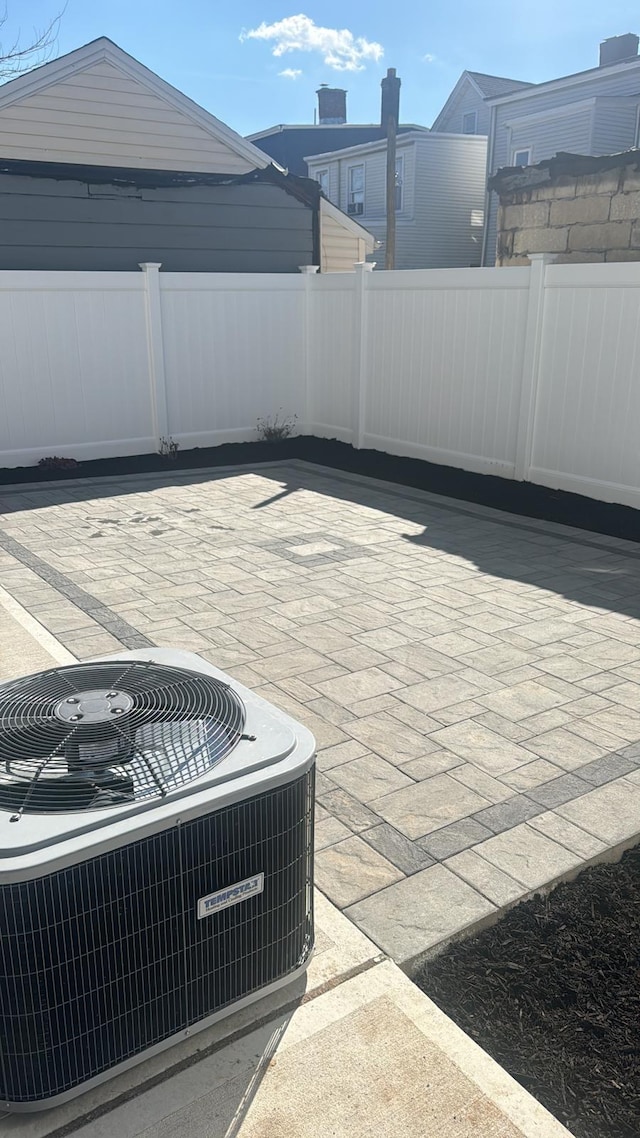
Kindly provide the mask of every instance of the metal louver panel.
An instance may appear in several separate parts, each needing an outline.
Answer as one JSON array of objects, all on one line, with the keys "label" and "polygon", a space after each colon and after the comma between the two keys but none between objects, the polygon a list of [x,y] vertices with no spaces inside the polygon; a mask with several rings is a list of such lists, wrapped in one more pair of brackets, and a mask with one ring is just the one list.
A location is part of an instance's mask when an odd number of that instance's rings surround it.
[{"label": "metal louver panel", "polygon": [[[313,937],[312,886],[314,767],[285,785],[170,828],[39,879],[0,887],[0,1100],[13,1105],[42,1102],[69,1091],[290,974],[303,965],[311,952]],[[263,873],[264,891],[198,920],[198,899]]]},{"label": "metal louver panel", "polygon": [[86,663],[53,669],[0,687],[0,809],[14,811],[17,822],[24,813],[79,812],[161,797],[207,773],[237,745],[245,722],[245,706],[230,686],[206,674],[145,660]]}]

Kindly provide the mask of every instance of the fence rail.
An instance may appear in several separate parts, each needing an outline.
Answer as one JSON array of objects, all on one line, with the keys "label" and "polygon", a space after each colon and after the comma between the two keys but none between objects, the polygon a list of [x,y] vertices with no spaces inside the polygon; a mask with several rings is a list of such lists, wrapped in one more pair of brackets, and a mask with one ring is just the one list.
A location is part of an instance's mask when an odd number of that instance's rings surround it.
[{"label": "fence rail", "polygon": [[258,417],[296,414],[301,431],[471,470],[524,480],[640,507],[640,264],[555,265],[537,255],[529,268],[403,271],[373,274],[362,264],[350,275],[164,274],[158,264],[145,264],[139,273],[0,272],[0,466],[31,465],[47,454],[86,458],[153,452],[169,436],[184,448],[253,439]]}]

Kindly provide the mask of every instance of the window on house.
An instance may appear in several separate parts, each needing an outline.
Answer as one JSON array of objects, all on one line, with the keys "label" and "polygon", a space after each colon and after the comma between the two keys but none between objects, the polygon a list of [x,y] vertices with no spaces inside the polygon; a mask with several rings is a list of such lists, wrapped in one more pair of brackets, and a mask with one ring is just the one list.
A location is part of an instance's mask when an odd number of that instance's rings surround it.
[{"label": "window on house", "polygon": [[396,212],[402,211],[403,205],[404,166],[404,156],[396,157],[395,168],[395,208]]},{"label": "window on house", "polygon": [[531,164],[532,154],[531,146],[526,148],[517,148],[513,150],[512,157],[512,166],[527,166]]},{"label": "window on house", "polygon": [[354,165],[348,168],[348,195],[347,212],[350,214],[360,215],[364,213],[364,193],[365,183],[364,164]]},{"label": "window on house", "polygon": [[318,183],[322,192],[328,197],[329,193],[329,169],[324,169],[322,170],[318,170],[315,175],[315,179]]},{"label": "window on house", "polygon": [[477,133],[477,111],[473,111],[463,114],[463,134],[474,135]]}]

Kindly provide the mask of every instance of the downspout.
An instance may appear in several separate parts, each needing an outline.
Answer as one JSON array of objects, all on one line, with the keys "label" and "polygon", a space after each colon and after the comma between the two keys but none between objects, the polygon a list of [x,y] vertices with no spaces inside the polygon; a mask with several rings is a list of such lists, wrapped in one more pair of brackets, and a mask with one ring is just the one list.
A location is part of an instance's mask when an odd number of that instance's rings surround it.
[{"label": "downspout", "polygon": [[495,132],[496,113],[497,109],[495,105],[491,107],[490,125],[487,146],[487,159],[486,178],[485,201],[484,223],[481,262],[481,266],[484,267],[486,263],[486,258],[489,228],[489,215],[491,200],[491,193],[488,188],[488,182],[489,178],[493,172],[492,168],[493,160],[493,147]]},{"label": "downspout", "polygon": [[320,267],[319,271],[322,272],[321,261],[321,218],[320,214],[321,210],[321,195],[319,192],[312,210],[312,264]]}]

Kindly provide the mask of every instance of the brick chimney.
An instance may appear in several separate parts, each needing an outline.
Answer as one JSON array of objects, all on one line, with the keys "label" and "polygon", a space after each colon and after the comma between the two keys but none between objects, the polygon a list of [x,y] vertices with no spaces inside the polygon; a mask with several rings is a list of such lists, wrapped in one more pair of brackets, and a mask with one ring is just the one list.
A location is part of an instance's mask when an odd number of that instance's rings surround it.
[{"label": "brick chimney", "polygon": [[328,125],[343,124],[347,122],[346,107],[346,90],[329,87],[323,83],[317,91],[318,99],[318,120],[320,125]]},{"label": "brick chimney", "polygon": [[637,34],[628,33],[620,36],[611,37],[601,42],[599,52],[599,66],[602,67],[630,60],[637,57],[640,40]]}]

